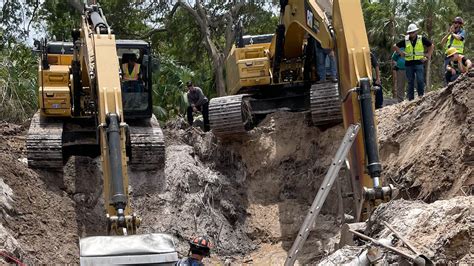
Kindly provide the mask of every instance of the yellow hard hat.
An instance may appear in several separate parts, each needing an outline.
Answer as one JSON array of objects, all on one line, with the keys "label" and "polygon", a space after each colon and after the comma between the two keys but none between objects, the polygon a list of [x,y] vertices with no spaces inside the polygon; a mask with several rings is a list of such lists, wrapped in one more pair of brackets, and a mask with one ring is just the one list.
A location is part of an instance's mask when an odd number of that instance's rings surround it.
[{"label": "yellow hard hat", "polygon": [[446,54],[449,58],[450,57],[457,53],[457,49],[454,47],[449,48],[446,52]]}]

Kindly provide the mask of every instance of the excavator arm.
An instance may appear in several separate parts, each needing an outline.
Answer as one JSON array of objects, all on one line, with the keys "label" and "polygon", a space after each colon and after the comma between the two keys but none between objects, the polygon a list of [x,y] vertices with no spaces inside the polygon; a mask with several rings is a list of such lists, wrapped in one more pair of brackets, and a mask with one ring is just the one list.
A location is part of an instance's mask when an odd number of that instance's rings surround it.
[{"label": "excavator arm", "polygon": [[281,0],[280,23],[269,51],[273,56],[273,73],[277,76],[282,58],[288,59],[304,57],[302,46],[309,35],[318,41],[322,48],[335,50],[338,63],[338,86],[345,129],[354,124],[362,125],[349,154],[350,169],[353,183],[353,190],[357,207],[356,211],[358,220],[367,215],[378,200],[384,200],[390,197],[392,193],[392,187],[386,187],[382,188],[380,179],[382,170],[379,158],[373,98],[372,75],[372,68],[370,58],[370,50],[360,2],[356,0],[335,0],[333,4],[333,25],[315,0]]},{"label": "excavator arm", "polygon": [[81,88],[73,88],[73,94],[78,90],[88,88],[95,102],[98,137],[100,148],[103,178],[103,190],[107,221],[107,234],[116,236],[99,236],[80,239],[80,259],[82,265],[123,264],[149,264],[172,265],[178,259],[173,240],[171,236],[163,234],[136,235],[141,219],[131,210],[128,189],[129,178],[127,168],[126,140],[128,132],[128,126],[124,121],[121,84],[119,73],[119,64],[116,47],[115,37],[112,33],[99,6],[95,5],[85,5],[83,13],[80,34],[73,34],[75,45],[74,59],[72,63],[72,68],[80,66],[80,71],[71,71],[75,73],[82,73]]},{"label": "excavator arm", "polygon": [[[327,196],[332,185],[335,181],[345,158],[348,157],[349,161],[356,218],[359,221],[367,218],[372,208],[382,201],[390,200],[396,191],[392,185],[383,187],[381,181],[382,166],[379,159],[373,97],[372,74],[369,47],[360,0],[334,0],[333,12],[334,30],[328,21],[325,25],[328,30],[318,35],[311,31],[307,32],[320,42],[323,48],[330,48],[324,40],[331,38],[335,40],[335,48],[339,69],[338,73],[339,93],[341,97],[343,120],[347,132],[337,152],[308,213],[288,254],[285,265],[294,265],[299,252],[303,246]],[[309,4],[317,9],[314,1],[291,1],[287,4],[294,2],[305,7]],[[315,12],[320,17],[315,20],[319,21],[324,20],[323,13]],[[313,16],[307,11],[308,19]]]},{"label": "excavator arm", "polygon": [[80,42],[78,54],[75,59],[80,59],[83,85],[88,84],[96,102],[96,116],[98,127],[99,139],[104,185],[104,196],[108,222],[107,228],[108,234],[114,233],[120,235],[134,234],[141,221],[131,210],[128,195],[128,181],[126,149],[126,133],[127,125],[123,119],[122,97],[119,70],[119,64],[116,49],[115,37],[112,33],[98,5],[86,6],[82,17],[80,35],[80,40],[74,40]]}]

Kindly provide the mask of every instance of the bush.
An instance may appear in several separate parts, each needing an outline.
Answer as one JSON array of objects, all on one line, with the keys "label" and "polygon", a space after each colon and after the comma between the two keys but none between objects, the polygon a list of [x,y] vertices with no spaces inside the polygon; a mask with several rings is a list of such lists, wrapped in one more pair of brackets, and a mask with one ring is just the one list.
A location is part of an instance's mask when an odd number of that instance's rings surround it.
[{"label": "bush", "polygon": [[37,109],[37,62],[31,50],[26,45],[18,43],[9,43],[0,52],[0,120],[11,122],[23,122],[32,116]]}]

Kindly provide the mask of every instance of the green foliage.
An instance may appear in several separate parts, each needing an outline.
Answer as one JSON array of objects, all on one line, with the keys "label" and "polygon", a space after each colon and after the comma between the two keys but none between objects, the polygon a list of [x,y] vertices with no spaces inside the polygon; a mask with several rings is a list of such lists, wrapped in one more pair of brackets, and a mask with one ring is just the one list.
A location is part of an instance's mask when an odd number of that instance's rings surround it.
[{"label": "green foliage", "polygon": [[[39,13],[39,22],[36,26],[40,32],[42,31],[47,32],[49,36],[48,40],[68,41],[72,39],[71,35],[71,31],[76,28],[77,30],[80,26],[80,14],[68,1],[54,0],[45,0],[42,5],[41,9]],[[46,27],[42,26],[46,24]]]},{"label": "green foliage", "polygon": [[244,34],[253,35],[274,33],[279,19],[275,14],[270,11],[265,9],[260,5],[250,3],[243,8],[242,13],[241,19],[243,22],[244,30]]},{"label": "green foliage", "polygon": [[11,42],[2,50],[0,50],[0,120],[15,122],[21,122],[30,117],[37,109],[37,99],[36,95],[37,87],[36,81],[37,77],[37,64],[34,56],[29,48],[23,44]]},{"label": "green foliage", "polygon": [[174,60],[168,57],[162,57],[159,72],[155,73],[153,77],[153,98],[154,112],[158,119],[162,121],[165,121],[178,115],[184,115],[188,105],[187,101],[186,92],[187,90],[185,86],[186,81],[191,80],[194,74],[190,69],[179,64]]},{"label": "green foliage", "polygon": [[108,23],[113,30],[118,39],[141,39],[150,29],[145,23],[151,15],[151,10],[147,10],[145,7],[145,1],[123,0],[118,1],[116,0],[107,0],[99,2],[106,17]]}]

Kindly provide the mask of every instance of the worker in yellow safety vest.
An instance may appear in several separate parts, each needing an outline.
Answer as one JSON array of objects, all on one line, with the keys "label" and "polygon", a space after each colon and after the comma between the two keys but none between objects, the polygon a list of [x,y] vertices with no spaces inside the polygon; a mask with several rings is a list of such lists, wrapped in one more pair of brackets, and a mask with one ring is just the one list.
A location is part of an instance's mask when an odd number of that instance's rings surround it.
[{"label": "worker in yellow safety vest", "polygon": [[131,55],[133,56],[130,56],[127,63],[122,64],[123,78],[123,80],[128,81],[138,80],[139,79],[140,69],[140,64],[136,63],[137,58],[135,54]]},{"label": "worker in yellow safety vest", "polygon": [[444,36],[440,43],[445,47],[445,51],[444,70],[447,66],[449,64],[450,60],[447,55],[449,48],[456,48],[458,55],[463,55],[465,46],[465,37],[466,33],[463,28],[464,22],[461,17],[456,17],[448,31],[448,34]]},{"label": "worker in yellow safety vest", "polygon": [[[407,34],[404,39],[400,41],[393,46],[393,50],[397,52],[401,56],[405,58],[405,70],[408,83],[407,96],[408,100],[414,100],[415,77],[417,82],[417,93],[419,97],[424,95],[425,80],[424,75],[424,63],[431,58],[434,48],[434,44],[424,36],[417,36],[418,27],[414,24],[410,24],[407,30]],[[406,48],[403,52],[402,48]],[[425,52],[425,47],[427,51]]]}]

